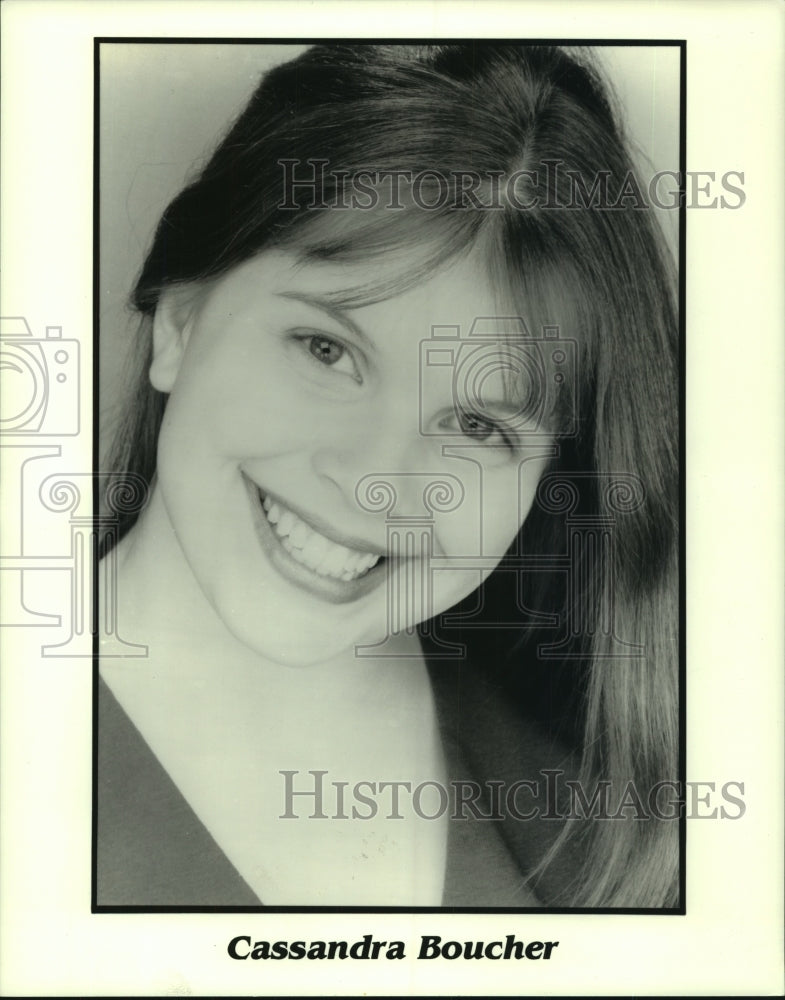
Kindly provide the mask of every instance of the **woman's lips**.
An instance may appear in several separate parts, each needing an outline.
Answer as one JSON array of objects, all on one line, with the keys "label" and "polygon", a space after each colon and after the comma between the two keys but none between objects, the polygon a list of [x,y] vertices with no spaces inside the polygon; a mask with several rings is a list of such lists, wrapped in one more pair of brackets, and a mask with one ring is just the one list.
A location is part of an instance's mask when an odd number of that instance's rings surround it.
[{"label": "woman's lips", "polygon": [[288,508],[268,496],[263,497],[262,505],[268,520],[286,550],[295,560],[320,575],[341,579],[347,581],[361,576],[379,561],[380,556],[369,552],[347,547],[336,542],[318,531]]},{"label": "woman's lips", "polygon": [[[263,549],[274,566],[286,580],[322,599],[335,603],[348,603],[361,597],[377,587],[383,578],[388,561],[380,554],[344,546],[323,534],[293,511],[271,496],[243,472],[243,479],[251,500],[255,530]],[[272,524],[271,511],[277,523]]]}]

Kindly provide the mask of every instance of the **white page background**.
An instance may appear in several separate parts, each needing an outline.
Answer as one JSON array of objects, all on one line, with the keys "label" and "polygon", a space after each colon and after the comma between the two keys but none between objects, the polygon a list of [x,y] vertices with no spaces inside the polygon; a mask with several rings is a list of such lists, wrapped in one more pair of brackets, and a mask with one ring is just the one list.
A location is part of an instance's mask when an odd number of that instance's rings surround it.
[{"label": "white page background", "polygon": [[[81,345],[81,433],[59,441],[63,472],[91,470],[93,74],[93,36],[291,37],[384,36],[615,38],[686,38],[688,43],[688,170],[745,171],[746,204],[739,211],[687,211],[688,780],[744,781],[746,813],[740,821],[688,821],[686,916],[299,914],[90,915],[91,743],[91,663],[85,658],[41,658],[41,645],[63,631],[5,628],[2,641],[2,884],[0,989],[4,995],[442,994],[779,994],[782,988],[783,692],[782,670],[783,496],[783,7],[775,3],[483,3],[122,3],[10,2],[2,4],[2,316],[25,316],[36,338],[53,324]],[[225,953],[229,938],[242,933],[257,939],[355,939],[365,934],[408,942],[406,962],[232,962]],[[518,937],[561,942],[551,962],[416,962],[421,932],[458,940]],[[27,597],[31,607],[65,607],[67,572],[37,574]],[[14,547],[14,496],[4,483],[3,551]],[[65,553],[68,533],[50,543]]]}]

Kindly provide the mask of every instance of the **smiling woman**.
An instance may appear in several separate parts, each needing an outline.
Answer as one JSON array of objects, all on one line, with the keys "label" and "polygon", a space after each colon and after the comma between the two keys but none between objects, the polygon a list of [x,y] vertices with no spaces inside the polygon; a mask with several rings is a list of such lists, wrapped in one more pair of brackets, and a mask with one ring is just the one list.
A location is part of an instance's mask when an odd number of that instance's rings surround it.
[{"label": "smiling woman", "polygon": [[[145,508],[107,519],[104,580],[118,580],[117,613],[123,639],[144,646],[145,657],[100,657],[96,896],[99,906],[303,905],[528,907],[545,905],[674,906],[677,900],[677,828],[672,819],[624,815],[613,825],[563,810],[550,775],[565,776],[584,805],[609,781],[612,796],[632,787],[643,802],[676,773],[676,315],[669,264],[658,222],[634,203],[574,204],[577,176],[585,193],[595,177],[628,178],[633,166],[590,55],[539,45],[469,43],[445,45],[320,44],[268,73],[203,170],[166,208],[132,297],[141,318],[139,374],[109,460],[107,504],[130,482],[150,488]],[[342,795],[363,788],[393,794],[386,807],[362,810]],[[524,786],[538,805],[523,816],[515,795]],[[307,799],[313,811],[292,809],[294,795]],[[324,778],[336,795],[323,811]]]}]

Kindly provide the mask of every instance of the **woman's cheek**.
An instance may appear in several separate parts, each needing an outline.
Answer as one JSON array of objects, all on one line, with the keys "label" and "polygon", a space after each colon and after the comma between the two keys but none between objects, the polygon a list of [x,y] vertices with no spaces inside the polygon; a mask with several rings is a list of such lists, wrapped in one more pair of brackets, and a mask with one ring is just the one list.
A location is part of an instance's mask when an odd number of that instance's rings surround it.
[{"label": "woman's cheek", "polygon": [[310,425],[309,414],[312,404],[288,382],[282,379],[276,382],[271,379],[265,379],[250,386],[239,387],[235,385],[222,396],[224,403],[214,411],[215,430],[219,438],[226,442],[231,441],[250,457],[271,444],[281,447],[294,444],[302,438]]},{"label": "woman's cheek", "polygon": [[515,538],[526,515],[530,502],[530,491],[528,483],[520,479],[518,465],[512,461],[509,464],[492,470],[485,475],[481,500],[482,506],[482,554],[501,559]]}]

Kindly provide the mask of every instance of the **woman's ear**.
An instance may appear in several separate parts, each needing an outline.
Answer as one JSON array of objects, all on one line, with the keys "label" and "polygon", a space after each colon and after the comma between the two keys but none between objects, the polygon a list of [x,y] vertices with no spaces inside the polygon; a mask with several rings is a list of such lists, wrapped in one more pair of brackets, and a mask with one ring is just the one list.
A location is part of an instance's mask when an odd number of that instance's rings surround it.
[{"label": "woman's ear", "polygon": [[177,288],[167,290],[160,296],[153,321],[153,358],[149,373],[149,379],[154,388],[165,393],[171,392],[175,383],[190,335],[194,312],[194,295],[192,289]]}]

